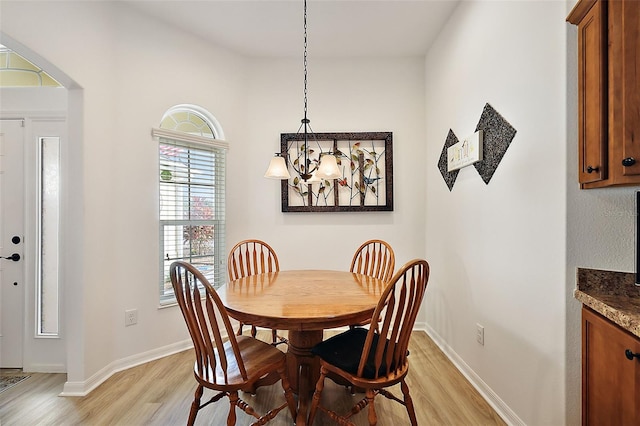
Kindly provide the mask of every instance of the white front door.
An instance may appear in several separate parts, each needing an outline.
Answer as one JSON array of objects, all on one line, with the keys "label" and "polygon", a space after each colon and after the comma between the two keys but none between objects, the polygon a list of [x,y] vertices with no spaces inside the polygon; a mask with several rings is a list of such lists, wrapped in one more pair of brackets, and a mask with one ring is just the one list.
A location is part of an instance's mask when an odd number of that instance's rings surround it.
[{"label": "white front door", "polygon": [[24,303],[25,286],[24,279],[24,203],[24,120],[0,120],[0,257],[0,327],[0,368],[23,368]]}]

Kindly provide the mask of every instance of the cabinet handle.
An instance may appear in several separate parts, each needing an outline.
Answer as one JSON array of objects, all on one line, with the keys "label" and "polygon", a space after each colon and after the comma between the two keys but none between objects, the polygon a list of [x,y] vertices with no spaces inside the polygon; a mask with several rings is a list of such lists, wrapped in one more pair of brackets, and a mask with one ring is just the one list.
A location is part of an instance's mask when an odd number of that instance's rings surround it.
[{"label": "cabinet handle", "polygon": [[635,158],[631,157],[629,157],[622,160],[622,165],[625,167],[633,166],[636,162]]},{"label": "cabinet handle", "polygon": [[588,166],[587,169],[587,173],[592,174],[590,173],[597,172],[599,171],[599,167],[595,167],[595,168],[591,166]]},{"label": "cabinet handle", "polygon": [[628,360],[632,360],[635,358],[640,358],[640,353],[633,353],[630,349],[626,349],[625,351],[625,355]]}]

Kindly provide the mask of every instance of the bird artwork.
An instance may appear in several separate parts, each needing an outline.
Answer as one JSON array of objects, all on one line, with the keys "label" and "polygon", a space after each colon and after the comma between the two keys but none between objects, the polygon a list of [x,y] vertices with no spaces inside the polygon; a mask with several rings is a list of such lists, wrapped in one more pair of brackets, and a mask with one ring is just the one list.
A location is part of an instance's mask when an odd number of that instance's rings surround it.
[{"label": "bird artwork", "polygon": [[[316,134],[311,144],[304,144],[298,134],[281,134],[282,151],[288,153],[290,167],[294,170],[282,194],[282,212],[305,211],[393,211],[392,132],[357,132],[355,133],[328,133]],[[304,179],[304,175],[318,167],[320,155],[330,153],[335,157],[340,174],[335,174],[329,179],[314,180]],[[307,154],[306,161],[303,154]],[[308,157],[313,152],[314,156]]]},{"label": "bird artwork", "polygon": [[363,177],[363,180],[365,184],[370,185],[374,183],[376,181],[382,178],[378,177],[374,178],[364,177]]}]

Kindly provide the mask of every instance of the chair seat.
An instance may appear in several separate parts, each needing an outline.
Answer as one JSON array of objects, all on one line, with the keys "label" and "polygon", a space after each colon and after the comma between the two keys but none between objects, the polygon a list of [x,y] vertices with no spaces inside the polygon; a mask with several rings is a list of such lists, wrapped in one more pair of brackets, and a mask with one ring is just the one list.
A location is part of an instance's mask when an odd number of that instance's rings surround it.
[{"label": "chair seat", "polygon": [[[273,371],[273,365],[285,362],[285,353],[270,344],[248,336],[237,336],[236,338],[244,364],[247,373],[248,379],[244,380],[236,362],[230,363],[226,369],[226,380],[225,377],[225,371],[218,363],[215,373],[215,380],[211,366],[204,373],[198,372],[198,361],[194,366],[194,372],[198,380],[207,383],[206,386],[212,389],[222,389],[227,390],[235,388],[238,389],[246,388],[247,383],[252,383],[257,381]],[[232,344],[228,341],[224,345],[224,349],[228,360],[234,360]]]},{"label": "chair seat", "polygon": [[[314,355],[318,356],[323,360],[332,365],[353,375],[357,375],[359,365],[368,331],[367,329],[360,327],[355,327],[332,337],[314,346],[311,351]],[[378,345],[379,339],[379,334],[374,334],[372,348],[370,352],[361,377],[368,379],[376,379],[376,370],[374,361],[375,349]],[[387,370],[387,364],[383,361],[378,371],[377,377],[386,375]],[[385,338],[385,348],[383,358],[385,358],[388,342]],[[392,364],[390,370],[394,370],[396,366]]]}]

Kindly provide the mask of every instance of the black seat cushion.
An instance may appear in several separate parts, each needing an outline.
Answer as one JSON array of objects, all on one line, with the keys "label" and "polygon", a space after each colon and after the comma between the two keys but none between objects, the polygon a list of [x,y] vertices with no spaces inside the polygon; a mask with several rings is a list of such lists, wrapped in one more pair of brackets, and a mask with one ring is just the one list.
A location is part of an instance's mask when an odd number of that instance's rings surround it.
[{"label": "black seat cushion", "polygon": [[[356,327],[328,339],[314,346],[311,351],[314,355],[318,356],[326,362],[352,374],[356,376],[368,330],[360,327]],[[363,371],[362,377],[372,379],[376,377],[374,364],[375,348],[378,346],[379,336],[376,332],[373,338],[373,344]],[[386,364],[383,362],[378,371],[378,376],[382,376],[386,374]],[[395,368],[392,364],[391,369]]]}]

